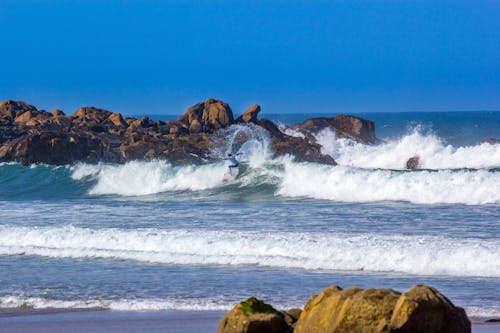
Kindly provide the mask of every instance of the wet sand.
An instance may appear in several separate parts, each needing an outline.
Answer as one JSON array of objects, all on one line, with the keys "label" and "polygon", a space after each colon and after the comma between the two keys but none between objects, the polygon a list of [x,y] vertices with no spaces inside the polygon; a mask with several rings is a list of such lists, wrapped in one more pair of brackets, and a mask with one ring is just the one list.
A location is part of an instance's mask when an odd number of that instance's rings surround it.
[{"label": "wet sand", "polygon": [[[60,333],[64,332],[81,333],[137,333],[141,332],[152,333],[160,332],[181,333],[217,332],[218,324],[224,313],[220,311],[189,311],[133,312],[98,310],[65,311],[55,310],[3,309],[0,313],[0,333]],[[474,323],[472,327],[472,333],[500,333],[500,324],[496,323],[488,324]]]}]

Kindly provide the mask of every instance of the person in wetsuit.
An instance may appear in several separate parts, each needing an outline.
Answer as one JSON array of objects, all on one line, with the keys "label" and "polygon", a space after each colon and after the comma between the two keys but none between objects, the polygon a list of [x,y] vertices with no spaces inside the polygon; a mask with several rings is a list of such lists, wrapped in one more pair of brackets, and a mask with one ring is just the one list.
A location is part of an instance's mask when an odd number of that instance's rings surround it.
[{"label": "person in wetsuit", "polygon": [[235,168],[239,166],[239,162],[236,158],[236,156],[241,155],[241,153],[235,154],[228,153],[227,158],[224,159],[227,160],[228,160],[232,163],[229,166],[229,170],[231,170],[231,168]]}]

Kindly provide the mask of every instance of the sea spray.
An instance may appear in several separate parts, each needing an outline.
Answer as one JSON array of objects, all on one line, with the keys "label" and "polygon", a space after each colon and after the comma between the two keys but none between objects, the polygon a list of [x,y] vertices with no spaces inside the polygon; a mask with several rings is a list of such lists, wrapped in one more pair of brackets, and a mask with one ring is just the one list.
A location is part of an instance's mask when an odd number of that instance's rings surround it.
[{"label": "sea spray", "polygon": [[404,136],[387,140],[377,145],[367,145],[347,139],[337,138],[334,132],[329,129],[325,129],[316,134],[316,140],[322,147],[322,153],[330,155],[341,165],[362,168],[404,169],[408,159],[415,155],[420,157],[421,169],[452,169],[471,168],[475,169],[500,167],[500,145],[484,143],[471,146],[455,147],[445,144],[443,140],[432,133],[424,134],[421,127],[417,126]]}]

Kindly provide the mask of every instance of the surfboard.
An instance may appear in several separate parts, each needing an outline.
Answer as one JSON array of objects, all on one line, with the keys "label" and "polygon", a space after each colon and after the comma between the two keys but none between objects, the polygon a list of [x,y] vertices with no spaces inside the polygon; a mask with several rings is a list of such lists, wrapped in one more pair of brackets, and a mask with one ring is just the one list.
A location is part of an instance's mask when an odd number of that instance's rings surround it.
[{"label": "surfboard", "polygon": [[228,168],[228,169],[224,175],[223,178],[223,182],[226,183],[227,183],[235,179],[237,176],[239,172],[239,167],[234,167],[236,168]]}]

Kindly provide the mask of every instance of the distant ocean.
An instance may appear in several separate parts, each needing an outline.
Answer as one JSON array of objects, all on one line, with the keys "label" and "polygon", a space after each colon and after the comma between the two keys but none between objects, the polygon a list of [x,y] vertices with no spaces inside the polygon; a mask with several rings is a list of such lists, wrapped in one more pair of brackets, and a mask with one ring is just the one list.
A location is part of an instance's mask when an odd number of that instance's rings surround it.
[{"label": "distant ocean", "polygon": [[[225,162],[194,166],[173,167],[167,161],[131,162],[124,165],[104,164],[80,164],[64,166],[0,164],[0,308],[25,306],[37,308],[101,308],[117,310],[225,310],[249,296],[257,296],[280,308],[302,307],[310,296],[330,285],[392,288],[403,292],[416,283],[435,286],[472,317],[483,318],[500,317],[500,144],[479,143],[483,138],[500,138],[500,112],[478,112],[439,113],[369,113],[357,115],[375,121],[378,145],[368,146],[337,138],[329,129],[319,133],[315,140],[338,162],[338,166],[294,162],[292,157],[273,158],[271,144],[265,132],[253,126],[236,125],[225,131],[227,145],[218,148],[221,158],[226,151],[243,152],[239,177],[228,185],[221,182],[226,166]],[[283,131],[293,135],[301,135],[285,126],[315,116],[333,116],[304,114],[282,115],[263,115],[281,124]],[[411,171],[404,170],[406,160],[415,155],[420,157],[422,169]],[[234,139],[241,130],[253,139],[237,146]]]}]

